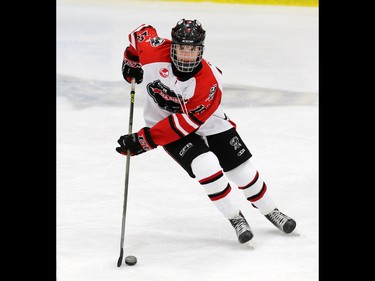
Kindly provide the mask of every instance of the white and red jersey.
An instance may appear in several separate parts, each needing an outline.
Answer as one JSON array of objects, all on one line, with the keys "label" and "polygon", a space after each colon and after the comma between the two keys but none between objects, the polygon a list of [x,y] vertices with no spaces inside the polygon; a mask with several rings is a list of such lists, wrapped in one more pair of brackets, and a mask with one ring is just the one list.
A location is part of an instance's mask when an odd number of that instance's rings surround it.
[{"label": "white and red jersey", "polygon": [[130,45],[128,49],[132,55],[137,56],[144,72],[143,81],[140,85],[143,85],[147,94],[144,110],[144,118],[147,127],[150,127],[150,133],[155,144],[162,146],[177,140],[193,132],[199,135],[205,136],[219,133],[227,130],[233,127],[232,123],[227,118],[220,106],[222,95],[222,75],[220,70],[204,59],[202,59],[200,70],[193,76],[187,79],[182,79],[174,74],[172,68],[172,62],[170,56],[171,40],[159,37],[154,27],[144,24],[129,34]]}]

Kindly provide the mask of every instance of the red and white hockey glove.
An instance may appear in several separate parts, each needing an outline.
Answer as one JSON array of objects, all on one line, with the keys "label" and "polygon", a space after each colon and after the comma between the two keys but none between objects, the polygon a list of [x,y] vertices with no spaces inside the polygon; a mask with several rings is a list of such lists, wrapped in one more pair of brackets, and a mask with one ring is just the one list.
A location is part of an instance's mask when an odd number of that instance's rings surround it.
[{"label": "red and white hockey glove", "polygon": [[131,80],[134,76],[136,84],[140,84],[143,80],[143,71],[142,66],[139,62],[139,57],[137,56],[132,55],[129,50],[129,47],[127,47],[124,53],[124,56],[122,64],[122,70],[123,78],[129,83],[131,83]]},{"label": "red and white hockey glove", "polygon": [[116,147],[116,151],[120,153],[120,154],[127,155],[128,148],[130,150],[130,154],[131,156],[138,155],[145,152],[150,150],[156,148],[157,146],[153,141],[149,132],[149,128],[147,127],[143,127],[139,132],[128,135],[121,136],[117,142],[120,144],[120,147]]}]

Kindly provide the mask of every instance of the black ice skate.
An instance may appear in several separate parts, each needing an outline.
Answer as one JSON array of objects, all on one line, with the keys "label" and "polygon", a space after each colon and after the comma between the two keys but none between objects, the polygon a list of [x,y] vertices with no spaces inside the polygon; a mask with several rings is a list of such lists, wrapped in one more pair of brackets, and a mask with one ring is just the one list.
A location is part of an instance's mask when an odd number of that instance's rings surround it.
[{"label": "black ice skate", "polygon": [[238,215],[232,219],[229,219],[230,222],[235,229],[238,239],[241,244],[245,243],[249,241],[253,238],[253,234],[251,230],[249,225],[244,217],[240,210],[239,215]]},{"label": "black ice skate", "polygon": [[291,218],[281,212],[276,208],[273,211],[267,215],[264,216],[279,229],[285,233],[289,234],[290,233],[294,230],[296,226],[296,222]]}]

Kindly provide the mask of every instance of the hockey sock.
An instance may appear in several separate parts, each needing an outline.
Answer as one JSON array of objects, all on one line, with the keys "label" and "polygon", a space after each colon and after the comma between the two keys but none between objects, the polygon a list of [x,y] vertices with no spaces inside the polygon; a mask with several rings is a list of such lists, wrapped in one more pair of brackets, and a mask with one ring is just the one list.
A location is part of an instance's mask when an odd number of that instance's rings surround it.
[{"label": "hockey sock", "polygon": [[235,183],[242,192],[247,200],[264,215],[268,214],[276,208],[275,204],[267,191],[267,186],[260,176],[258,172],[249,160],[248,160],[242,164],[234,169],[225,173],[228,179]]},{"label": "hockey sock", "polygon": [[204,189],[210,199],[219,211],[228,219],[235,217],[239,212],[239,208],[235,206],[234,200],[232,196],[231,187],[229,183],[224,175],[218,160],[216,156],[211,152],[207,152],[200,155],[193,160],[191,166],[192,170],[196,177],[196,178]]}]

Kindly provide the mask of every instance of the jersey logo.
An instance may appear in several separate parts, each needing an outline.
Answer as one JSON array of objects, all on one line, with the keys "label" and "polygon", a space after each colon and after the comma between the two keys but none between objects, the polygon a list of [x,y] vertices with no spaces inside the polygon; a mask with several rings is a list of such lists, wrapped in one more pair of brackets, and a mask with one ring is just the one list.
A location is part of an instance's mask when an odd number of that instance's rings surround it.
[{"label": "jersey logo", "polygon": [[169,71],[165,68],[163,68],[159,70],[159,74],[164,78],[165,78],[169,76]]},{"label": "jersey logo", "polygon": [[164,43],[165,40],[163,38],[157,37],[152,38],[150,40],[150,44],[152,47],[156,47],[159,46]]},{"label": "jersey logo", "polygon": [[210,89],[209,97],[205,100],[208,101],[214,100],[213,99],[217,89],[217,84],[214,84]]},{"label": "jersey logo", "polygon": [[181,107],[182,99],[183,101],[182,96],[178,95],[163,84],[160,80],[156,80],[156,81],[150,83],[146,86],[148,94],[153,98],[154,102],[158,104],[159,107],[165,110],[173,113],[177,113],[180,111]]}]

